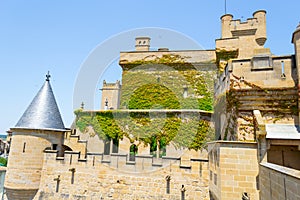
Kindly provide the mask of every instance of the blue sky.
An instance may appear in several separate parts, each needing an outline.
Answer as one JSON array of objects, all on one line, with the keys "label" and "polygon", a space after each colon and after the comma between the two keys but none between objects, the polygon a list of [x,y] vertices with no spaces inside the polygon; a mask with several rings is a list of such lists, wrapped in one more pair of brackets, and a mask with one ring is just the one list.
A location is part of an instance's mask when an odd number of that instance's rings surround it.
[{"label": "blue sky", "polygon": [[[1,93],[0,106],[1,113],[0,134],[4,132],[15,125],[45,80],[45,75],[49,69],[52,76],[51,83],[66,127],[70,126],[74,118],[73,111],[73,94],[75,82],[81,67],[87,57],[97,46],[113,36],[122,32],[138,28],[155,27],[170,29],[191,37],[206,49],[213,49],[215,45],[215,39],[220,37],[220,18],[224,13],[224,0],[201,1],[197,0],[182,1],[160,0],[97,1],[93,0],[86,1],[72,0],[47,0],[43,1],[37,0],[17,1],[0,0],[0,89]],[[268,39],[265,46],[270,48],[273,53],[279,55],[293,54],[294,50],[291,41],[291,35],[300,21],[299,0],[274,1],[266,0],[227,0],[227,13],[233,14],[235,19],[241,18],[245,20],[252,17],[252,13],[257,10],[263,9],[267,11],[267,31]],[[110,82],[120,78],[120,69],[115,62],[109,67],[109,71],[102,77]],[[132,50],[134,46],[134,38],[127,38],[133,42],[126,50]],[[99,105],[95,104],[95,108],[100,107],[100,97],[99,92],[95,98],[99,98]],[[97,89],[101,88],[100,82]]]}]

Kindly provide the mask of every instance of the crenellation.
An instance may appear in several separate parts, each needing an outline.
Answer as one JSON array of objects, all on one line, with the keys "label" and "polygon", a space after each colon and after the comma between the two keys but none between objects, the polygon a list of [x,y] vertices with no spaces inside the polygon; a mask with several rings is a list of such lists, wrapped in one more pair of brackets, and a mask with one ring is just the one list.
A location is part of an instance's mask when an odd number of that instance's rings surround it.
[{"label": "crenellation", "polygon": [[[8,199],[87,199],[205,199],[299,199],[300,182],[299,161],[299,108],[300,25],[295,31],[292,38],[295,48],[295,55],[274,56],[270,49],[263,47],[267,39],[266,24],[266,11],[260,10],[253,13],[253,17],[246,20],[233,19],[233,15],[228,14],[221,16],[222,32],[214,50],[190,50],[176,51],[161,47],[156,51],[150,50],[150,37],[137,37],[135,42],[136,50],[131,52],[121,52],[119,63],[123,70],[122,83],[118,80],[114,83],[103,81],[101,111],[84,111],[84,104],[76,112],[76,119],[72,130],[64,128],[55,100],[49,105],[44,105],[39,109],[43,112],[50,108],[55,108],[54,119],[49,119],[49,112],[44,115],[51,125],[37,123],[35,116],[23,117],[12,130],[12,140],[5,184]],[[154,89],[164,86],[163,98],[170,93],[175,100],[172,104],[162,108],[154,104],[144,108],[145,100],[131,107],[130,102],[144,84],[154,86]],[[195,132],[205,120],[206,133],[197,131],[200,137],[208,136],[212,124],[215,129],[215,141],[207,143],[206,139],[197,139],[201,146],[183,145],[174,138],[166,138],[177,129],[183,128],[183,134],[188,137]],[[171,115],[169,126],[181,122],[182,127],[172,127],[170,132],[164,132],[167,123],[163,122],[155,137],[145,138],[144,132],[155,132],[147,125]],[[47,94],[50,100],[54,98],[49,82],[49,73],[46,81],[37,96]],[[202,103],[211,108],[199,109],[197,102],[207,97]],[[198,123],[191,128],[188,123],[194,120]],[[199,84],[190,84],[198,81],[205,84],[205,89]],[[118,121],[120,116],[125,118],[125,123]],[[215,105],[210,102],[214,94]],[[26,110],[24,116],[31,114]],[[196,99],[195,103],[187,100]],[[206,91],[200,94],[199,89]],[[157,100],[157,96],[149,98]],[[188,107],[180,107],[186,103]],[[34,102],[28,108],[32,109]],[[78,121],[81,116],[84,120]],[[141,81],[141,76],[146,79]]]}]

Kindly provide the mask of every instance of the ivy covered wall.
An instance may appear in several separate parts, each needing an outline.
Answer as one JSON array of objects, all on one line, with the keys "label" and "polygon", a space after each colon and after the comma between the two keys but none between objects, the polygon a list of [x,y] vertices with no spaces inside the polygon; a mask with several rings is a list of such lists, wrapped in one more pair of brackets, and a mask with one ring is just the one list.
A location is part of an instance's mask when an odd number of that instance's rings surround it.
[{"label": "ivy covered wall", "polygon": [[149,144],[153,143],[153,138],[167,146],[171,141],[177,147],[181,147],[198,150],[204,147],[206,143],[214,138],[214,132],[210,125],[209,121],[200,118],[200,113],[196,112],[187,112],[183,113],[179,112],[159,112],[145,111],[141,112],[133,111],[108,111],[86,112],[79,110],[75,111],[76,117],[76,125],[83,133],[90,125],[101,140],[114,139],[121,139],[126,136],[131,142],[138,141],[142,142],[145,144]]},{"label": "ivy covered wall", "polygon": [[122,76],[121,107],[123,109],[149,109],[153,108],[170,109],[197,109],[209,111],[213,111],[213,83],[216,72],[212,66],[215,62],[209,61],[205,63],[195,65],[184,62],[184,58],[177,55],[163,55],[162,57],[150,61],[144,60],[137,60],[122,66],[124,70]]}]

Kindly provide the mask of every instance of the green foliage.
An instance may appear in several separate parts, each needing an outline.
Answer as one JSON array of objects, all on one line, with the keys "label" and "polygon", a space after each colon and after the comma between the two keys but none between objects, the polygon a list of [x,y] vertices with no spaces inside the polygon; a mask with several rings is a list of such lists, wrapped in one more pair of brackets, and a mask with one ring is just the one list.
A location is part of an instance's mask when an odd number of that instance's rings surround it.
[{"label": "green foliage", "polygon": [[129,101],[129,109],[153,109],[157,108],[170,109],[177,109],[181,106],[175,94],[165,86],[157,84],[146,84],[135,90]]},{"label": "green foliage", "polygon": [[[211,68],[212,61],[207,61],[207,63],[202,63],[200,67],[192,64],[186,61],[188,57],[175,54],[166,54],[159,57],[154,56],[156,55],[151,55],[142,59],[129,62],[125,61],[120,61],[124,70],[122,78],[121,108],[138,109],[152,108],[181,109],[197,109],[211,111],[213,110],[212,102],[213,92],[213,84],[215,73]],[[185,88],[187,89],[187,96],[183,95]]]},{"label": "green foliage", "polygon": [[0,166],[7,166],[7,159],[2,157],[0,157]]},{"label": "green foliage", "polygon": [[[213,80],[214,74],[213,72],[193,70],[180,71],[176,71],[165,66],[156,65],[152,65],[152,70],[148,71],[145,69],[136,69],[132,71],[124,71],[122,81],[121,108],[139,109],[154,108],[177,109],[197,109],[209,111],[213,110],[212,102],[213,90]],[[187,88],[187,97],[183,96],[184,88]]]},{"label": "green foliage", "polygon": [[86,130],[88,126],[93,127],[95,133],[102,139],[120,139],[126,136],[131,142],[136,141],[142,142],[145,144],[151,144],[152,150],[156,149],[157,142],[159,142],[159,148],[162,149],[172,141],[178,147],[183,147],[198,150],[204,147],[206,142],[212,139],[211,136],[212,130],[210,127],[209,122],[203,120],[199,120],[199,117],[197,113],[189,113],[181,114],[177,113],[147,112],[108,111],[90,112],[83,112],[79,110],[75,112],[76,114],[76,126],[82,131]]}]

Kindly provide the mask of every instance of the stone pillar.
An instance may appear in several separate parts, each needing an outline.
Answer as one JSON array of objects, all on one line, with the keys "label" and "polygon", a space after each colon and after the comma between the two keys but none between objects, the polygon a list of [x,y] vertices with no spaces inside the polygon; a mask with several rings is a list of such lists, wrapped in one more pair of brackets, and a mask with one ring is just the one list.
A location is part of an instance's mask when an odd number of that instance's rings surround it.
[{"label": "stone pillar", "polygon": [[267,149],[266,133],[265,124],[261,114],[259,110],[254,110],[253,112],[256,128],[256,136],[258,147],[258,152],[257,150],[258,156],[258,162],[266,162],[267,160],[267,155],[266,157]]}]

